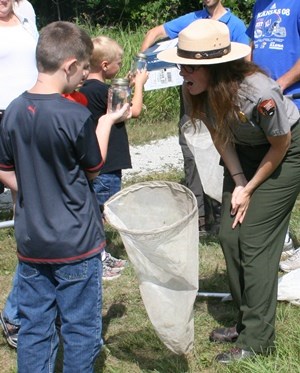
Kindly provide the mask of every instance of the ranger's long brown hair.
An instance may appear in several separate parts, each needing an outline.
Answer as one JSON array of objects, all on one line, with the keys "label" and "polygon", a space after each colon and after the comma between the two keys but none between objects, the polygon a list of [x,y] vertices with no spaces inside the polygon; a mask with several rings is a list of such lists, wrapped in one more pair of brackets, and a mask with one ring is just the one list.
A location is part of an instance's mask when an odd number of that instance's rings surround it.
[{"label": "ranger's long brown hair", "polygon": [[191,103],[191,113],[192,119],[199,118],[205,120],[207,118],[213,123],[216,134],[215,140],[222,144],[232,140],[232,133],[230,127],[230,123],[236,122],[238,113],[240,110],[238,106],[238,99],[237,94],[239,86],[246,76],[258,72],[265,73],[255,64],[243,59],[238,60],[225,63],[206,66],[204,68],[208,71],[210,78],[208,90],[198,95],[193,96],[188,94],[188,99]]}]

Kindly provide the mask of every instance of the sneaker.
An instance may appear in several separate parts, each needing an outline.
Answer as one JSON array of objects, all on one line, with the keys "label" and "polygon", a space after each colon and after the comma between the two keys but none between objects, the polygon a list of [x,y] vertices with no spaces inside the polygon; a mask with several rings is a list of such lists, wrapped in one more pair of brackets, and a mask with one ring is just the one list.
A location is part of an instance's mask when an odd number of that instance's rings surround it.
[{"label": "sneaker", "polygon": [[120,277],[121,276],[120,271],[121,270],[114,269],[103,264],[103,271],[102,278],[104,281],[108,281],[116,279]]},{"label": "sneaker", "polygon": [[103,262],[103,266],[104,265],[108,267],[116,269],[120,269],[120,270],[124,269],[127,264],[127,262],[126,260],[118,259],[112,256],[111,254],[107,253],[106,252],[106,256]]},{"label": "sneaker", "polygon": [[279,265],[281,270],[285,272],[289,272],[295,269],[300,268],[300,248],[296,249],[298,250],[295,250],[294,254],[284,261],[281,261]]},{"label": "sneaker", "polygon": [[20,327],[9,323],[10,322],[7,322],[3,316],[2,311],[0,314],[0,322],[2,326],[4,334],[8,344],[12,347],[15,348],[17,348],[18,336],[18,334]]},{"label": "sneaker", "polygon": [[294,254],[296,250],[295,250],[293,242],[291,238],[289,237],[288,241],[285,241],[284,244],[281,256],[281,261],[284,261],[290,257]]}]

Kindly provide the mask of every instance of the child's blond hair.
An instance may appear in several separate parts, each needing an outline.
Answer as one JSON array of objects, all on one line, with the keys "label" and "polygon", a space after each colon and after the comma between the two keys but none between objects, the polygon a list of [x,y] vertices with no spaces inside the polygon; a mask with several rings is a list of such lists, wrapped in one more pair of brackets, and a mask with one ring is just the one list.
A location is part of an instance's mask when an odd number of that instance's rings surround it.
[{"label": "child's blond hair", "polygon": [[92,38],[94,48],[90,62],[90,69],[91,73],[97,72],[99,68],[100,63],[105,60],[111,63],[115,60],[123,56],[124,51],[122,47],[114,40],[106,36],[99,36]]}]

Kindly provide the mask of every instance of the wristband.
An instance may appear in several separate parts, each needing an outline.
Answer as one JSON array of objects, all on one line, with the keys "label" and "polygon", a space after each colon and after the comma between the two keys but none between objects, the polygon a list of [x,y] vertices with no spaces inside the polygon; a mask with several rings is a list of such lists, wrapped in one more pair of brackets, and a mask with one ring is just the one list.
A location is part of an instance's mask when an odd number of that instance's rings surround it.
[{"label": "wristband", "polygon": [[240,172],[236,173],[230,176],[232,176],[232,177],[242,174],[244,174],[244,172]]}]

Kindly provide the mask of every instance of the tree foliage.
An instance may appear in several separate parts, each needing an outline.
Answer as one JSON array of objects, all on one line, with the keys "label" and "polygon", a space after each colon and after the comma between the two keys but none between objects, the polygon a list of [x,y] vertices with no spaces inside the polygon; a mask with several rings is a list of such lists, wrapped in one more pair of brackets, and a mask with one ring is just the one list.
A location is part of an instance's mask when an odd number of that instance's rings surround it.
[{"label": "tree foliage", "polygon": [[[191,11],[197,10],[202,8],[202,3],[197,0],[191,0],[187,1],[181,0],[103,0],[30,0],[36,11],[39,27],[43,26],[48,23],[57,20],[61,20],[87,22],[92,25],[109,26],[119,26],[135,28],[142,26],[149,28],[162,23]],[[248,23],[251,16],[251,11],[255,0],[223,0],[224,6],[228,7],[237,15],[243,19]]]}]

